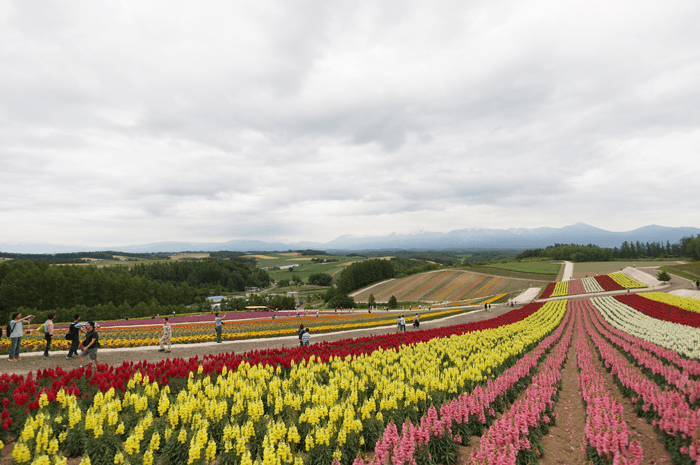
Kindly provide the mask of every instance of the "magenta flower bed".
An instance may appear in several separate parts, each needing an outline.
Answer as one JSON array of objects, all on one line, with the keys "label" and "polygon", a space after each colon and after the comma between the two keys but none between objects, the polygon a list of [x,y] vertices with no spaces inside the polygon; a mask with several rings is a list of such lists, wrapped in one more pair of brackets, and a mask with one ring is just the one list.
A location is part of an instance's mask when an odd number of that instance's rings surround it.
[{"label": "magenta flower bed", "polygon": [[[186,323],[214,322],[214,314],[201,314],[199,315],[176,316],[168,315],[163,315],[157,318],[149,319],[121,320],[101,322],[97,323],[102,327],[119,326],[161,325],[164,317],[168,317],[171,324]],[[282,311],[278,312],[227,312],[223,321],[230,320],[264,318],[269,318],[274,315],[278,318],[283,318],[296,317],[296,311]],[[55,328],[68,328],[69,324],[57,324]],[[335,312],[320,312],[319,315],[335,315]],[[307,316],[315,316],[315,311],[307,313]],[[336,314],[348,314],[351,312],[339,312]],[[300,311],[300,317],[304,315]],[[221,312],[222,317],[225,313]]]}]

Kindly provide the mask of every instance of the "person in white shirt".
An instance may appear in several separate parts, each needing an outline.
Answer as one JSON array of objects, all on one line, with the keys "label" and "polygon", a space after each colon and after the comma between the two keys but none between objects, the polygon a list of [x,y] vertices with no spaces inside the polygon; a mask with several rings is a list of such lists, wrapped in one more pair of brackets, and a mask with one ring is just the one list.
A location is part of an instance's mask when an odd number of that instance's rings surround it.
[{"label": "person in white shirt", "polygon": [[44,334],[46,342],[44,353],[45,358],[50,356],[49,351],[51,347],[52,341],[54,334],[54,325],[53,320],[55,316],[54,314],[49,314],[47,318],[48,318],[44,324]]},{"label": "person in white shirt", "polygon": [[[171,344],[172,330],[171,326],[167,317],[165,317],[163,323],[163,335],[159,341],[160,347],[159,352],[163,352],[170,353],[171,351]],[[166,342],[168,346],[168,351],[165,351],[164,346]]]}]

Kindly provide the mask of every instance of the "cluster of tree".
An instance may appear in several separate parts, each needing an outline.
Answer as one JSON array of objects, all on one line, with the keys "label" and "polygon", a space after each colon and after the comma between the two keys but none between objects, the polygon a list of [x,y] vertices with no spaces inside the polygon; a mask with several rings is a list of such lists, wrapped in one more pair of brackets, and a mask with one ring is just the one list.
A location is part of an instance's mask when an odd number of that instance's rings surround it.
[{"label": "cluster of tree", "polygon": [[536,258],[546,258],[554,260],[566,260],[574,262],[605,261],[616,259],[660,258],[667,257],[687,257],[700,260],[700,234],[696,237],[682,237],[678,243],[672,244],[668,241],[664,244],[658,241],[656,242],[624,241],[620,247],[608,248],[602,248],[594,245],[558,244],[541,249],[528,249],[517,255],[515,259]]},{"label": "cluster of tree", "polygon": [[160,262],[149,264],[138,264],[133,266],[130,271],[131,275],[135,277],[143,277],[153,281],[166,282],[176,285],[185,283],[193,287],[210,287],[217,286],[226,291],[244,291],[246,287],[266,287],[271,280],[266,270],[254,268],[254,264],[248,261],[241,261],[237,259],[221,260],[207,258],[199,261],[182,261]]},{"label": "cluster of tree", "polygon": [[128,305],[133,307],[139,304],[174,306],[191,304],[200,292],[186,283],[178,285],[154,281],[143,277],[132,276],[127,269],[122,267],[100,268],[89,266],[50,266],[44,261],[23,261],[10,264],[4,263],[0,264],[0,312],[6,315],[22,307],[39,311],[71,308],[78,306],[94,307],[111,303],[115,306]]},{"label": "cluster of tree", "polygon": [[[247,286],[263,287],[269,285],[269,275],[264,270],[252,269],[249,265],[235,261],[207,259],[202,261],[192,262],[175,261],[136,265],[130,270],[124,267],[64,266],[51,266],[45,261],[25,261],[0,263],[0,314],[3,318],[20,308],[46,312],[58,309],[70,309],[81,305],[89,308],[110,305],[120,309],[126,306],[134,308],[140,304],[146,305],[150,308],[188,305],[209,294],[213,286],[220,292],[225,289],[231,291],[244,291]],[[121,316],[141,316],[135,313],[126,313]]]},{"label": "cluster of tree", "polygon": [[367,285],[395,277],[396,273],[394,268],[389,260],[373,259],[356,262],[344,269],[338,280],[337,286],[340,291],[345,294],[361,288]]},{"label": "cluster of tree", "polygon": [[309,261],[312,263],[320,264],[324,263],[328,263],[337,262],[340,260],[336,259],[331,259],[317,258],[313,258]]},{"label": "cluster of tree", "polygon": [[349,296],[345,293],[340,290],[335,286],[331,286],[324,294],[323,299],[326,304],[329,308],[357,308],[353,298]]},{"label": "cluster of tree", "polygon": [[687,236],[680,239],[679,242],[672,244],[668,241],[664,244],[660,242],[651,242],[642,243],[639,241],[624,241],[621,246],[613,248],[613,256],[616,258],[634,258],[653,257],[653,258],[674,256],[675,257],[687,257],[700,260],[700,233],[697,237]]},{"label": "cluster of tree", "polygon": [[170,259],[169,254],[155,253],[142,254],[136,253],[128,253],[112,251],[103,251],[99,252],[81,252],[67,253],[45,254],[27,254],[0,252],[0,256],[11,259],[14,261],[43,261],[50,264],[67,264],[84,263],[88,259],[113,260],[115,255],[125,257],[129,260],[139,259],[158,260],[166,260]]},{"label": "cluster of tree", "polygon": [[316,273],[310,275],[308,279],[308,284],[322,286],[331,286],[333,282],[333,278],[330,274],[324,273]]},{"label": "cluster of tree", "polygon": [[612,250],[608,248],[603,248],[590,244],[586,245],[568,244],[556,244],[542,249],[527,249],[515,257],[519,260],[529,258],[546,258],[554,260],[563,260],[575,262],[610,261],[613,257]]},{"label": "cluster of tree", "polygon": [[306,249],[304,250],[289,250],[290,253],[298,253],[302,256],[306,256],[325,255],[330,255],[325,251],[316,250],[310,249]]}]

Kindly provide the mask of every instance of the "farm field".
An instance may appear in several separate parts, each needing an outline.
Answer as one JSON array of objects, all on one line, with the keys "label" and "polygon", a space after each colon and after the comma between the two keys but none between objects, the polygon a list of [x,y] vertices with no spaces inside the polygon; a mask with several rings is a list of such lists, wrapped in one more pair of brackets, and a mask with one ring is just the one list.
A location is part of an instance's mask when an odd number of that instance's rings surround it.
[{"label": "farm field", "polygon": [[539,281],[541,287],[543,283],[556,281],[557,275],[549,275],[538,273],[528,273],[520,271],[510,270],[500,268],[496,268],[483,265],[485,266],[469,266],[462,269],[465,271],[484,274],[500,276],[509,278]]},{"label": "farm field", "polygon": [[540,262],[511,262],[507,263],[502,263],[486,265],[487,268],[494,268],[513,271],[524,273],[532,273],[537,274],[552,275],[556,276],[559,272],[562,266],[561,264],[556,264]]},{"label": "farm field", "polygon": [[673,273],[691,280],[696,280],[700,279],[700,262],[693,263],[681,264],[676,264],[664,267],[668,272]]},{"label": "farm field", "polygon": [[[303,256],[295,253],[270,253],[265,255],[248,255],[256,258],[258,267],[265,268],[296,265],[300,265],[294,268],[294,272],[284,270],[268,269],[268,273],[273,280],[282,280],[286,279],[291,280],[295,275],[306,281],[311,274],[318,273],[324,273],[332,275],[335,283],[344,268],[357,261],[365,260],[363,257],[350,257],[326,255]],[[337,262],[323,263],[311,263],[312,258],[338,260]]]},{"label": "farm field", "polygon": [[0,375],[0,400],[3,404],[1,437],[5,442],[3,462],[11,457],[18,463],[64,463],[63,456],[89,457],[91,463],[247,464],[259,463],[353,465],[395,463],[458,464],[536,463],[542,458],[551,463],[672,463],[693,465],[700,459],[700,360],[698,331],[690,312],[639,296],[622,296],[528,304],[484,321],[392,334],[347,339],[305,347],[219,354],[204,357],[73,370],[43,369],[33,376]]},{"label": "farm field", "polygon": [[393,294],[400,301],[414,301],[435,302],[465,300],[477,297],[485,298],[496,295],[513,293],[525,290],[531,287],[541,287],[544,283],[537,281],[519,280],[464,271],[450,269],[420,274],[393,280],[363,289],[352,294],[356,301],[365,302],[372,293],[378,302],[387,302]]},{"label": "farm field", "polygon": [[627,267],[655,267],[670,265],[677,265],[677,261],[641,260],[633,260],[629,261],[592,262],[576,263],[574,265],[574,278],[581,278],[587,275],[592,276],[596,274],[607,274],[612,272],[619,271]]}]

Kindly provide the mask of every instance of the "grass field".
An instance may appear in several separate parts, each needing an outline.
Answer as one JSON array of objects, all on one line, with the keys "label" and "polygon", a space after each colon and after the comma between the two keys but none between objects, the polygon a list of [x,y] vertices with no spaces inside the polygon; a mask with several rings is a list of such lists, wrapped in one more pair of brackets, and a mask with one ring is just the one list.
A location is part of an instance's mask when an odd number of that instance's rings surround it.
[{"label": "grass field", "polygon": [[502,263],[487,265],[488,268],[494,268],[519,272],[524,273],[531,273],[557,276],[562,265],[542,262],[510,262],[508,263]]},{"label": "grass field", "polygon": [[[295,275],[306,282],[311,274],[320,273],[330,274],[336,282],[344,268],[357,261],[364,260],[364,257],[350,257],[327,255],[305,256],[297,256],[296,254],[282,253],[271,253],[264,256],[260,255],[254,256],[258,259],[257,266],[265,268],[295,265],[300,265],[295,267],[293,272],[288,270],[268,269],[268,273],[273,280],[282,280],[287,279],[291,281]],[[327,263],[311,263],[311,258],[324,259],[334,259],[339,261]]]},{"label": "grass field", "polygon": [[[486,266],[472,266],[463,268],[464,271],[501,276],[503,277],[521,279],[535,281],[541,281],[545,283],[555,281],[555,275],[547,275],[536,273],[529,273]],[[540,285],[544,285],[541,282]]]},{"label": "grass field", "polygon": [[694,262],[696,263],[682,264],[677,264],[663,267],[664,270],[670,273],[689,279],[697,281],[700,277],[700,262]]},{"label": "grass field", "polygon": [[542,281],[532,281],[485,275],[466,271],[450,270],[441,270],[393,280],[362,290],[355,294],[355,301],[360,302],[366,302],[372,293],[378,302],[387,302],[392,295],[400,301],[415,301],[438,302],[461,300],[523,291],[531,287],[542,287],[547,283]]}]

